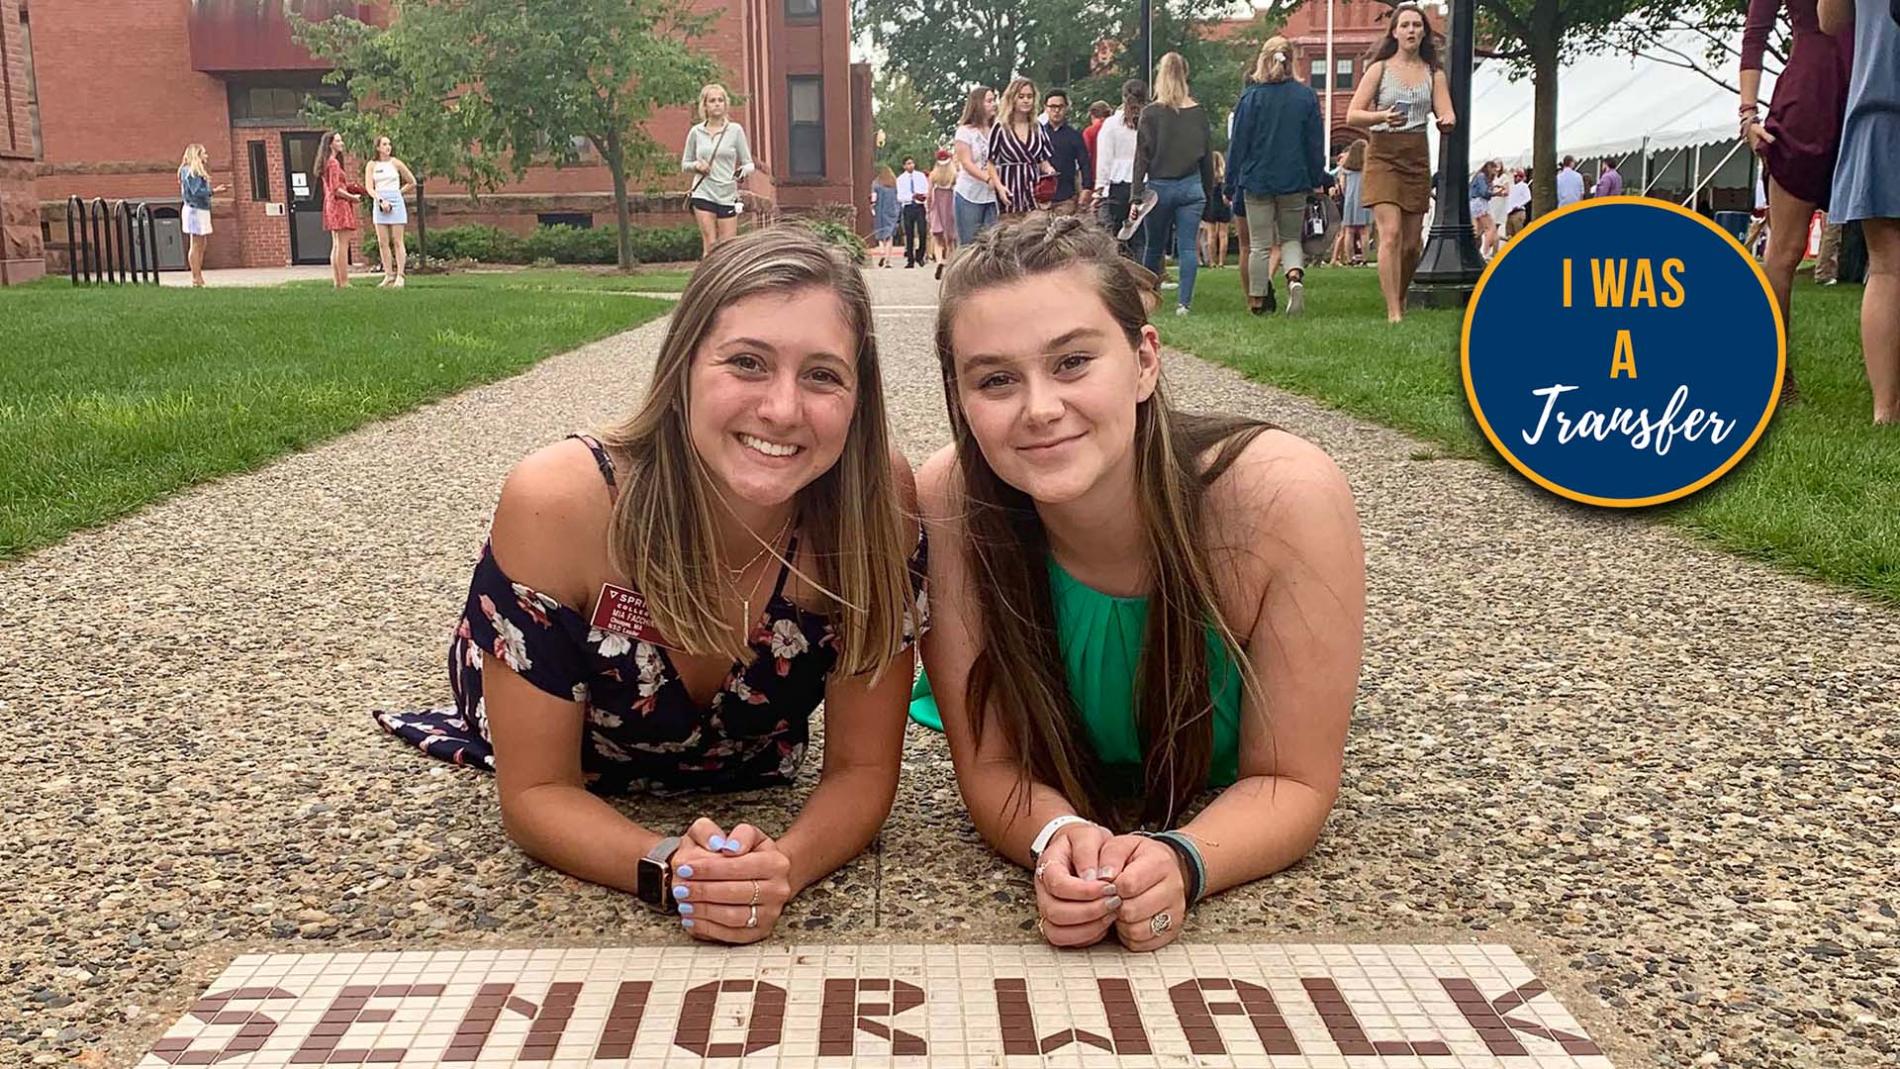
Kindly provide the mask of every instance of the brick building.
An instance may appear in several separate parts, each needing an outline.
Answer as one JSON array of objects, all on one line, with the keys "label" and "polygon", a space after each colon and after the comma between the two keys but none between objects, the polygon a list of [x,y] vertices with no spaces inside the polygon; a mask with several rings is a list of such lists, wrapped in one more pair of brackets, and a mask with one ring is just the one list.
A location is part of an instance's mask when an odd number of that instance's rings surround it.
[{"label": "brick building", "polygon": [[34,188],[37,160],[28,92],[27,49],[20,23],[19,0],[0,0],[0,285],[29,280],[43,274],[43,256],[37,195]]},{"label": "brick building", "polygon": [[[321,133],[297,117],[305,95],[339,92],[320,82],[325,67],[293,41],[288,6],[278,0],[0,0],[1,42],[21,43],[24,73],[11,82],[18,129],[31,132],[25,160],[37,159],[37,207],[49,262],[61,269],[67,196],[143,199],[161,219],[160,263],[182,265],[182,245],[176,237],[177,169],[184,145],[201,141],[209,150],[213,183],[231,188],[213,199],[217,234],[208,250],[208,268],[326,261],[330,242],[320,226],[315,181],[309,173]],[[695,10],[716,16],[716,29],[695,44],[718,62],[727,88],[743,101],[733,112],[749,134],[759,169],[748,184],[755,206],[797,212],[840,203],[866,213],[856,192],[869,182],[870,80],[866,69],[849,61],[849,0],[692,0]],[[612,226],[611,180],[605,166],[584,161],[576,167],[534,167],[521,181],[473,200],[461,189],[434,182],[427,191],[429,226],[485,221],[525,233],[540,222]],[[670,225],[691,222],[684,200],[685,176],[668,173],[655,184],[679,192],[633,199],[637,225]],[[380,4],[335,0],[303,0],[302,17],[320,19],[339,13],[371,21],[387,15]],[[693,119],[689,109],[672,109],[655,117],[648,130],[662,145],[680,145]],[[0,188],[12,166],[5,125],[0,123]]]},{"label": "brick building", "polygon": [[[1331,72],[1332,147],[1336,150],[1367,136],[1365,131],[1345,123],[1350,101],[1373,51],[1384,37],[1390,5],[1379,0],[1332,0],[1333,32],[1333,68]],[[1298,7],[1279,31],[1295,46],[1294,75],[1320,93],[1323,108],[1329,81],[1327,66],[1327,1],[1313,0]],[[1212,34],[1217,40],[1238,36],[1253,25],[1252,17],[1217,24]],[[1442,17],[1434,10],[1431,23],[1442,33],[1446,27]]]}]

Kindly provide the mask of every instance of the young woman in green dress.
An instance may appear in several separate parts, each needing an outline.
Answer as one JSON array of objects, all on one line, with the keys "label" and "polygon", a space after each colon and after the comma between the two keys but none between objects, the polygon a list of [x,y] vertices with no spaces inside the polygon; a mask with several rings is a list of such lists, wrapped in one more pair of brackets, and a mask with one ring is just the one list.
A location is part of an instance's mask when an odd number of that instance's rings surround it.
[{"label": "young woman in green dress", "polygon": [[1148,322],[1154,278],[1117,255],[1112,237],[1081,217],[1041,216],[986,232],[945,274],[936,336],[954,440],[919,472],[920,505],[931,540],[932,627],[923,648],[929,678],[918,686],[912,717],[942,722],[971,819],[995,850],[1035,871],[1039,930],[1056,946],[1092,945],[1113,932],[1130,950],[1152,950],[1174,940],[1198,899],[1279,871],[1311,849],[1335,799],[1361,655],[1364,552],[1347,480],[1317,447],[1257,420],[1176,412],[1166,399],[1157,332]]}]

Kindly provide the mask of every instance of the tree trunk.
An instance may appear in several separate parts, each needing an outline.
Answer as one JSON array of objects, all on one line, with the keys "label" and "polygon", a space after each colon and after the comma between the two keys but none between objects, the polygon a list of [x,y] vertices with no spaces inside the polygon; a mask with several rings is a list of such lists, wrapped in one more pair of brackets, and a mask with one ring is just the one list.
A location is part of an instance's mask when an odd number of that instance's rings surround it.
[{"label": "tree trunk", "polygon": [[630,221],[625,164],[621,149],[620,134],[616,131],[609,131],[606,140],[607,147],[606,160],[612,179],[614,204],[618,231],[617,254],[618,267],[623,272],[630,272],[634,266],[631,247]]},{"label": "tree trunk", "polygon": [[1535,217],[1541,217],[1556,208],[1555,180],[1557,155],[1559,80],[1559,58],[1561,19],[1557,0],[1537,0],[1530,14],[1533,33],[1529,42],[1533,68],[1534,97],[1532,209]]}]

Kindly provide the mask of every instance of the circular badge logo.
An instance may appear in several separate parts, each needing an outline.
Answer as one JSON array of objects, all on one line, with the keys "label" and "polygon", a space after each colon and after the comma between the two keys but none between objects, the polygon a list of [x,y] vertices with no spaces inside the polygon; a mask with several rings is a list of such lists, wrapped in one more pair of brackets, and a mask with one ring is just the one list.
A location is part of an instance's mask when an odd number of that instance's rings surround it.
[{"label": "circular badge logo", "polygon": [[1707,486],[1736,465],[1761,436],[1773,412],[1785,366],[1784,324],[1766,277],[1733,236],[1697,214],[1672,204],[1636,197],[1615,197],[1581,202],[1541,218],[1512,239],[1485,270],[1468,307],[1463,331],[1462,364],[1466,395],[1482,432],[1511,465],[1540,486],[1573,500],[1608,507],[1638,507],[1676,500]]}]

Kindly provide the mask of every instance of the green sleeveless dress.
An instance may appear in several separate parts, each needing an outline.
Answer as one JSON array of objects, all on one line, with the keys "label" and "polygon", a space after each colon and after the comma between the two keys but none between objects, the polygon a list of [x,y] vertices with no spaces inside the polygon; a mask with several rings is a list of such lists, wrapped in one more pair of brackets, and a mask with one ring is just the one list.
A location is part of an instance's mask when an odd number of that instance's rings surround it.
[{"label": "green sleeveless dress", "polygon": [[[1070,693],[1081,715],[1087,736],[1098,757],[1111,772],[1139,783],[1141,755],[1133,708],[1136,682],[1148,608],[1147,597],[1120,597],[1102,593],[1074,579],[1051,555],[1048,566],[1060,648]],[[1211,666],[1215,719],[1209,786],[1228,786],[1237,780],[1241,694],[1240,675],[1224,644],[1210,625],[1207,631],[1208,662]],[[909,715],[920,724],[941,732],[941,721],[927,675],[920,675],[913,689]]]}]

